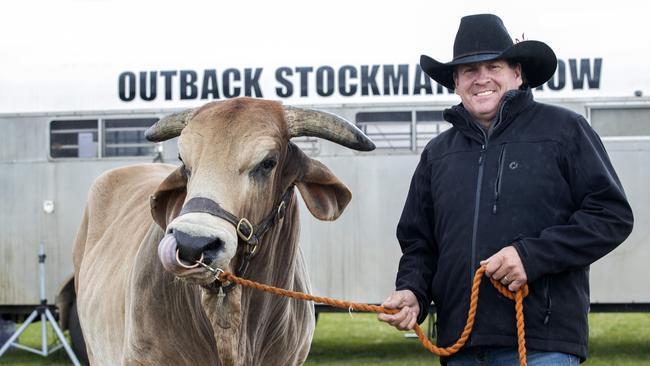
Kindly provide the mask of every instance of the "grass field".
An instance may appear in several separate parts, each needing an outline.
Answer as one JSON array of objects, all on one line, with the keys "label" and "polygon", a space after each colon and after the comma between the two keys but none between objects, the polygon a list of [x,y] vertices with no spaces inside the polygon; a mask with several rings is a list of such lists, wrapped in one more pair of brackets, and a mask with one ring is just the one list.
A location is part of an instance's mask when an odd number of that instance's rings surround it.
[{"label": "grass field", "polygon": [[[360,366],[373,365],[438,365],[437,358],[422,347],[418,339],[405,338],[403,334],[377,321],[374,315],[363,314],[332,313],[321,314],[316,331],[310,355],[306,365]],[[650,366],[650,314],[590,314],[590,358],[582,365],[591,366],[619,365],[624,366]],[[62,349],[46,359],[20,350],[13,349],[7,352],[0,360],[0,365],[32,366],[41,365],[71,365]],[[21,338],[21,343],[40,348],[40,324],[33,324]]]}]

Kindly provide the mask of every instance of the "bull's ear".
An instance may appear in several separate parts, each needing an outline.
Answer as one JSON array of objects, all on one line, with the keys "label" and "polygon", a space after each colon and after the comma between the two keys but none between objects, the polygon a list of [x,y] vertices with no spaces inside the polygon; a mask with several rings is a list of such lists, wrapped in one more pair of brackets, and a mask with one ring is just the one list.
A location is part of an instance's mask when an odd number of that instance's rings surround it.
[{"label": "bull's ear", "polygon": [[343,211],[351,199],[351,192],[325,165],[304,155],[303,165],[304,173],[300,179],[296,181],[296,185],[299,190],[308,209],[317,219],[330,221],[337,219]]},{"label": "bull's ear", "polygon": [[154,220],[164,231],[168,224],[179,214],[186,195],[186,188],[187,182],[182,172],[182,168],[180,167],[170,174],[158,187],[154,193],[150,198],[151,213]]}]

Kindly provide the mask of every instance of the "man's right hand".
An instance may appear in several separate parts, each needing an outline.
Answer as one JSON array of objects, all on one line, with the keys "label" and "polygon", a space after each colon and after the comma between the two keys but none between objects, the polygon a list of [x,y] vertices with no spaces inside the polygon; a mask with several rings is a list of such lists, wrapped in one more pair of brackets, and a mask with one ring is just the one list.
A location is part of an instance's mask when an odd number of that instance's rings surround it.
[{"label": "man's right hand", "polygon": [[400,330],[410,330],[414,328],[420,311],[418,300],[412,291],[408,290],[400,290],[392,293],[384,302],[382,306],[388,309],[398,309],[399,312],[391,315],[382,313],[378,314],[378,320],[386,322]]}]

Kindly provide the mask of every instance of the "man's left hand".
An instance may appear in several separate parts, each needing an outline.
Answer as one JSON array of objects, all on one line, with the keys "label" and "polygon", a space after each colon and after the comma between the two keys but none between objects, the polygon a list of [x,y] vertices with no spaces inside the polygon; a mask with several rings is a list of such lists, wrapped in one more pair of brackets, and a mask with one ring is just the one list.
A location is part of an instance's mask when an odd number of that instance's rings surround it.
[{"label": "man's left hand", "polygon": [[527,283],[527,276],[524,268],[518,253],[514,246],[509,246],[502,249],[498,252],[490,257],[480,262],[481,265],[486,265],[485,275],[499,281],[504,285],[507,286],[510,291],[515,292],[520,289],[523,285]]}]

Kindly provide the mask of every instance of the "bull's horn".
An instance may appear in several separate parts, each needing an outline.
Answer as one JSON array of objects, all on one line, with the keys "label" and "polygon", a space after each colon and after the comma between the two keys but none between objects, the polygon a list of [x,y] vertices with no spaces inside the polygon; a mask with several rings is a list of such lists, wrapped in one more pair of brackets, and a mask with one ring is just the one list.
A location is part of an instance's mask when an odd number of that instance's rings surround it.
[{"label": "bull's horn", "polygon": [[166,116],[159,120],[145,131],[145,136],[147,140],[154,142],[160,142],[179,136],[184,127],[185,127],[197,109],[189,109]]},{"label": "bull's horn", "polygon": [[375,149],[374,143],[360,130],[356,126],[345,119],[333,114],[327,112],[288,106],[284,106],[285,114],[288,124],[291,137],[306,136],[311,136],[323,138],[352,149],[362,151],[371,151]]}]

